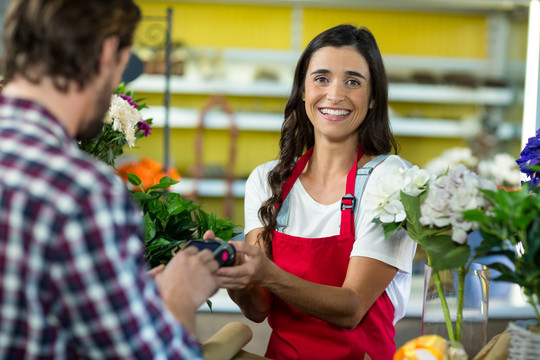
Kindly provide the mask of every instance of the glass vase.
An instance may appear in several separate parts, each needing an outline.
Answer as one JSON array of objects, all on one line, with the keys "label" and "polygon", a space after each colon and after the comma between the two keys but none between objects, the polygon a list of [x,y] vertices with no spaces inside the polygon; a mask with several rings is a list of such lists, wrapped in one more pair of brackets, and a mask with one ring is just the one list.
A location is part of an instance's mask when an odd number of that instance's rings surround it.
[{"label": "glass vase", "polygon": [[[485,265],[473,263],[465,276],[463,287],[462,318],[461,329],[457,330],[456,323],[458,308],[459,278],[457,269],[444,270],[439,272],[440,283],[452,322],[452,330],[456,341],[462,344],[465,351],[471,360],[485,345],[487,338],[488,305],[489,293],[490,271]],[[425,265],[425,272],[422,323],[422,335],[435,334],[451,340],[448,334],[448,330],[439,293],[431,266]]]}]

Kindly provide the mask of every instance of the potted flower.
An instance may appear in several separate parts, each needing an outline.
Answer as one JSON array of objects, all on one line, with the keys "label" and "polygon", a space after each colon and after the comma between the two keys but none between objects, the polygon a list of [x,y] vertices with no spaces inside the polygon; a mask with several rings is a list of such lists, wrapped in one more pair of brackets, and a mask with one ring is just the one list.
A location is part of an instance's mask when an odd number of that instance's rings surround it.
[{"label": "potted flower", "polygon": [[[513,343],[519,340],[519,345],[513,346],[510,350],[510,358],[524,358],[524,349],[528,348],[536,358],[540,357],[540,197],[539,193],[540,185],[540,130],[538,130],[535,137],[531,137],[521,153],[521,157],[517,161],[522,172],[526,175],[527,179],[522,185],[521,189],[514,191],[502,188],[497,191],[484,191],[492,206],[489,212],[472,210],[465,213],[466,218],[479,224],[479,229],[483,240],[477,251],[480,255],[494,255],[501,256],[509,260],[513,267],[498,261],[487,266],[498,271],[501,275],[494,279],[519,284],[527,301],[533,308],[536,319],[525,322],[516,322],[509,325]],[[530,337],[535,339],[530,347],[523,346],[523,341]]]},{"label": "potted flower", "polygon": [[[463,165],[459,165],[446,173],[436,177],[425,170],[414,166],[405,170],[400,170],[388,177],[388,181],[376,184],[375,195],[365,206],[374,213],[374,221],[382,224],[387,240],[397,231],[403,229],[423,249],[427,256],[427,261],[441,306],[438,311],[443,313],[448,339],[453,342],[462,342],[463,309],[465,294],[465,278],[473,263],[474,258],[467,243],[468,234],[477,229],[476,224],[463,218],[463,211],[470,209],[485,209],[488,204],[486,197],[479,189],[495,189],[495,185],[481,178]],[[441,277],[443,271],[456,269],[458,276],[456,313],[452,314],[447,298],[449,285]],[[429,288],[426,282],[425,295]],[[468,350],[474,353],[480,349]]]},{"label": "potted flower", "polygon": [[236,226],[230,221],[206,212],[192,200],[183,198],[177,193],[167,191],[167,189],[179,182],[167,176],[162,177],[159,183],[147,188],[135,174],[128,174],[129,181],[134,187],[130,192],[133,197],[139,204],[144,214],[145,235],[144,240],[147,260],[151,267],[167,263],[171,258],[176,250],[182,247],[187,240],[201,238],[207,230],[211,230],[215,233],[216,237],[227,241],[240,233],[236,231]]}]

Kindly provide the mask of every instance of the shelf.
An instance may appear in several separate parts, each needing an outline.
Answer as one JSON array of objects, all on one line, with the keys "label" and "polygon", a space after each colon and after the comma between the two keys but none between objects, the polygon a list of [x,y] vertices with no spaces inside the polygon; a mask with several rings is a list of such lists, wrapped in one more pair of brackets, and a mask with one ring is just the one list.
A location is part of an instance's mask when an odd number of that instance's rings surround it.
[{"label": "shelf", "polygon": [[[227,187],[224,179],[202,179],[198,181],[198,195],[202,197],[221,197],[225,196]],[[176,192],[182,195],[188,195],[194,191],[197,183],[194,179],[188,178],[182,178],[179,183],[174,185],[171,187],[172,191]],[[234,180],[232,188],[233,196],[239,198],[243,198],[245,193],[245,180]]]},{"label": "shelf", "polygon": [[[207,80],[193,79],[177,76],[172,76],[170,80],[170,92],[173,94],[192,94],[209,95],[218,94],[223,95],[273,97],[285,98],[290,95],[290,85],[274,82],[264,82],[264,81],[248,83],[233,83],[227,80]],[[144,74],[128,84],[128,89],[138,92],[153,93],[163,93],[165,88],[165,78],[160,75],[148,75]]]},{"label": "shelf", "polygon": [[[511,104],[514,98],[512,90],[508,88],[486,87],[471,88],[447,85],[431,85],[407,83],[390,83],[389,88],[389,101],[400,102],[467,104],[506,106]],[[272,97],[286,98],[290,95],[291,85],[278,82],[260,81],[256,82],[236,83],[229,80],[202,80],[195,78],[191,79],[186,77],[172,76],[170,80],[170,90],[172,94],[193,94],[210,95],[215,94],[239,96]],[[165,78],[160,75],[148,75],[144,74],[128,84],[128,89],[138,92],[149,93],[163,93],[165,86]]]},{"label": "shelf", "polygon": [[[454,120],[411,118],[396,117],[392,116],[390,120],[394,135],[403,136],[449,138],[460,138],[472,136],[480,131],[480,121],[470,120]],[[259,113],[239,112],[234,115],[234,120],[240,130],[280,132],[284,115],[272,113]],[[199,113],[198,109],[170,108],[169,113],[169,128],[197,128],[199,121]],[[205,129],[229,129],[231,117],[219,111],[209,111],[205,119]],[[165,110],[162,106],[153,106],[143,110],[143,118],[153,118],[153,126],[164,127]]]},{"label": "shelf", "polygon": [[402,102],[442,103],[451,104],[477,104],[501,106],[507,106],[511,104],[513,100],[513,93],[509,88],[483,87],[473,88],[445,85],[430,85],[393,83],[389,85],[389,101]]}]

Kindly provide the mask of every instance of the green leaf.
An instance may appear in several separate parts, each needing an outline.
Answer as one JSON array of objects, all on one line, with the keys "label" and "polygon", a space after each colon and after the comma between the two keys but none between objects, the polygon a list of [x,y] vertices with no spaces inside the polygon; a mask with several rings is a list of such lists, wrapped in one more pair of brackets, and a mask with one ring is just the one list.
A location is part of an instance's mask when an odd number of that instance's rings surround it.
[{"label": "green leaf", "polygon": [[382,227],[384,232],[385,238],[386,239],[388,239],[393,235],[399,230],[402,228],[403,228],[403,223],[399,223],[393,222],[391,223],[382,223]]},{"label": "green leaf", "polygon": [[178,183],[180,182],[178,181],[166,176],[165,176],[161,178],[159,184],[154,185],[149,188],[148,191],[151,191],[159,189],[164,189],[169,188],[169,187]]},{"label": "green leaf", "polygon": [[131,193],[132,198],[138,202],[138,203],[142,203],[153,198],[152,194],[147,194],[143,192],[134,192],[136,191],[132,192]]},{"label": "green leaf", "polygon": [[431,265],[435,271],[438,271],[455,268],[462,266],[466,263],[469,258],[470,252],[469,246],[464,244],[462,245],[454,242],[449,235],[440,235],[429,238],[424,242],[423,247],[429,258],[432,259]]},{"label": "green leaf", "polygon": [[147,242],[155,237],[156,233],[156,228],[155,224],[151,218],[150,214],[146,213],[144,216],[145,237],[146,242]]},{"label": "green leaf", "polygon": [[167,239],[163,238],[158,238],[151,242],[152,243],[148,246],[147,247],[148,250],[153,250],[164,246],[168,246],[170,243]]},{"label": "green leaf", "polygon": [[128,173],[127,176],[128,176],[128,180],[132,185],[136,186],[140,186],[142,183],[141,179],[134,174]]}]

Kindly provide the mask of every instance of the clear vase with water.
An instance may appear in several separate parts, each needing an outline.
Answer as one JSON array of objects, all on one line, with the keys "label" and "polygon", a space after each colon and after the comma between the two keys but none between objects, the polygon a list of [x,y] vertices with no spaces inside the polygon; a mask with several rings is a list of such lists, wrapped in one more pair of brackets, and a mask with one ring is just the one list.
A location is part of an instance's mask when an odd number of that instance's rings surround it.
[{"label": "clear vase with water", "polygon": [[[466,274],[464,283],[461,334],[459,341],[462,345],[471,360],[486,344],[487,338],[488,307],[490,274],[490,270],[483,264],[473,263]],[[431,266],[425,265],[425,272],[422,323],[422,335],[435,334],[449,339],[448,331],[438,290],[436,285]],[[457,269],[439,271],[439,274],[443,291],[452,321],[452,325],[455,333],[458,304],[458,287],[459,282]]]}]

